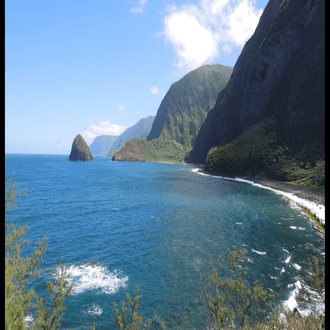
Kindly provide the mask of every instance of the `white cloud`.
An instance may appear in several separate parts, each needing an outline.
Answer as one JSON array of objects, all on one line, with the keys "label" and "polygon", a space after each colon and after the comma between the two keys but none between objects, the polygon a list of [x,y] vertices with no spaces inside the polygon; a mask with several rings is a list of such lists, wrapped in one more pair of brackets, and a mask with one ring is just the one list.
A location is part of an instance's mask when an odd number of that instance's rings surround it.
[{"label": "white cloud", "polygon": [[95,137],[102,135],[109,135],[118,136],[125,131],[128,127],[115,124],[113,124],[109,121],[104,121],[97,124],[93,124],[89,126],[83,134],[83,137],[87,140],[95,139]]},{"label": "white cloud", "polygon": [[181,75],[190,71],[204,64],[211,62],[223,53],[227,55],[230,54],[233,46],[243,47],[245,43],[252,35],[258,23],[262,10],[255,9],[256,0],[200,0],[197,5],[193,4],[182,5],[181,7],[169,6],[167,14],[163,21],[164,27],[161,35],[174,49],[177,59],[176,64],[177,70],[176,75]]},{"label": "white cloud", "polygon": [[119,112],[124,112],[125,108],[125,105],[120,105],[119,108]]},{"label": "white cloud", "polygon": [[130,12],[132,13],[136,13],[141,14],[144,12],[145,6],[147,2],[147,0],[139,0],[139,6],[135,7],[132,7]]},{"label": "white cloud", "polygon": [[150,88],[151,93],[155,95],[159,94],[159,88],[156,86],[154,86]]}]

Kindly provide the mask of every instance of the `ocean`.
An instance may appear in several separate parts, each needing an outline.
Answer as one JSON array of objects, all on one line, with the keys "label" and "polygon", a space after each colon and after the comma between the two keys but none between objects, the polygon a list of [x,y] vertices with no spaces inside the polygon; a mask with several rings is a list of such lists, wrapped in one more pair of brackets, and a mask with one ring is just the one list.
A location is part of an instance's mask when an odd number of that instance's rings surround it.
[{"label": "ocean", "polygon": [[[135,296],[136,285],[140,288],[139,312],[146,321],[149,317],[154,320],[152,329],[161,329],[155,315],[164,320],[169,329],[188,323],[188,329],[206,329],[205,302],[199,276],[200,267],[208,269],[211,254],[215,260],[220,253],[222,258],[233,245],[248,251],[239,267],[248,267],[248,281],[252,284],[256,279],[270,292],[276,295],[275,305],[278,309],[285,305],[293,308],[297,303],[297,294],[302,283],[306,282],[308,267],[307,259],[314,254],[324,256],[324,245],[315,234],[308,219],[294,203],[271,191],[244,182],[197,174],[196,166],[184,164],[114,162],[97,156],[92,162],[70,162],[67,155],[45,155],[5,154],[5,175],[7,187],[12,176],[17,183],[19,189],[28,191],[16,200],[17,208],[9,213],[6,220],[18,225],[26,225],[30,228],[27,237],[30,241],[30,248],[25,253],[30,254],[35,243],[46,236],[48,245],[41,267],[44,272],[32,285],[38,294],[46,294],[46,281],[53,278],[56,265],[53,260],[60,260],[62,254],[67,269],[74,284],[73,293],[66,301],[67,308],[61,321],[61,329],[86,329],[96,322],[96,329],[116,329],[112,304],[126,301],[126,291]],[[299,305],[299,309],[309,310],[309,305]],[[224,267],[223,276],[231,273]],[[262,317],[268,316],[267,312],[262,310]]]}]

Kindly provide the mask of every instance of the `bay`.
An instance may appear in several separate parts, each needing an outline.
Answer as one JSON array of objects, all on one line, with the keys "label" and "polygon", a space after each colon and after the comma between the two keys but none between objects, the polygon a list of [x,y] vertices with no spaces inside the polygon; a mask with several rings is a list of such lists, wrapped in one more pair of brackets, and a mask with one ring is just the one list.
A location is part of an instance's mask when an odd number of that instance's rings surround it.
[{"label": "bay", "polygon": [[[236,181],[198,175],[194,165],[150,163],[124,163],[96,157],[93,162],[70,162],[67,155],[21,155],[5,154],[6,187],[12,175],[22,190],[27,189],[27,193],[16,199],[17,209],[9,213],[7,221],[29,226],[28,238],[32,244],[47,236],[48,247],[42,263],[43,275],[32,284],[38,293],[43,294],[46,288],[46,280],[51,278],[54,271],[54,259],[59,260],[62,254],[74,282],[74,294],[67,299],[67,308],[61,321],[62,329],[85,329],[91,326],[95,320],[97,329],[115,329],[112,304],[126,299],[126,291],[134,296],[134,288],[139,285],[141,297],[139,309],[142,317],[155,319],[155,313],[164,320],[170,330],[188,320],[189,329],[203,329],[206,325],[203,306],[205,302],[201,288],[198,269],[202,264],[207,267],[210,254],[223,256],[234,244],[248,251],[247,257],[241,264],[249,268],[249,282],[259,280],[263,286],[276,295],[276,305],[280,306],[293,299],[297,281],[304,281],[308,267],[307,258],[312,254],[324,254],[324,245],[317,239],[306,217],[288,201],[271,191]],[[155,320],[155,329],[160,328]]]}]

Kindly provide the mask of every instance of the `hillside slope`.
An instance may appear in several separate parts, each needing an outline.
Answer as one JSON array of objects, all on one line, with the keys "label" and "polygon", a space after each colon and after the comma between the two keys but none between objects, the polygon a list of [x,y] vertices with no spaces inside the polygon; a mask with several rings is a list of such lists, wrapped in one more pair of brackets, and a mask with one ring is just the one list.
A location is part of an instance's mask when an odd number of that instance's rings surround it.
[{"label": "hillside slope", "polygon": [[197,69],[190,72],[177,82],[172,85],[161,103],[151,130],[147,140],[149,141],[160,137],[165,140],[174,140],[191,149],[200,128],[205,119],[208,112],[215,104],[216,99],[220,90],[229,80],[233,68],[216,64],[214,65],[205,65]]}]

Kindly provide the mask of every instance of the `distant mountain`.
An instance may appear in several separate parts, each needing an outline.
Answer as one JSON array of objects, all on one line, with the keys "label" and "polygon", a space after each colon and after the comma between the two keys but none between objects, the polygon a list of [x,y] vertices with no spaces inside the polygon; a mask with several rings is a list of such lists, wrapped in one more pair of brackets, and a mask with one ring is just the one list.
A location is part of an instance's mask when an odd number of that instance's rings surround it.
[{"label": "distant mountain", "polygon": [[119,136],[106,135],[102,135],[97,137],[96,137],[93,142],[89,146],[91,154],[94,156],[101,156],[105,157],[108,153],[113,144]]},{"label": "distant mountain", "polygon": [[220,92],[214,107],[209,113],[198,134],[193,149],[186,159],[187,162],[205,164],[206,171],[242,176],[253,175],[318,187],[324,186],[325,144],[325,0],[270,0],[265,8],[255,32],[245,45],[237,61],[227,86]]},{"label": "distant mountain", "polygon": [[108,152],[108,156],[111,157],[117,152],[121,150],[124,146],[126,142],[135,138],[142,139],[146,139],[150,132],[153,122],[155,118],[154,116],[151,116],[147,117],[140,120],[133,126],[127,129],[120,135],[116,138]]},{"label": "distant mountain", "polygon": [[[123,147],[121,155],[116,154],[113,160],[129,160],[127,155],[133,155],[132,158],[153,161],[179,161],[183,159],[185,154],[191,149],[201,126],[204,121],[209,110],[214,106],[219,92],[228,81],[232,72],[233,68],[216,64],[214,65],[206,65],[190,72],[177,82],[172,85],[166,94],[161,103],[146,142],[134,141],[140,148],[141,154],[134,156],[135,148],[129,150],[130,145]],[[171,154],[174,150],[175,154]]]}]

